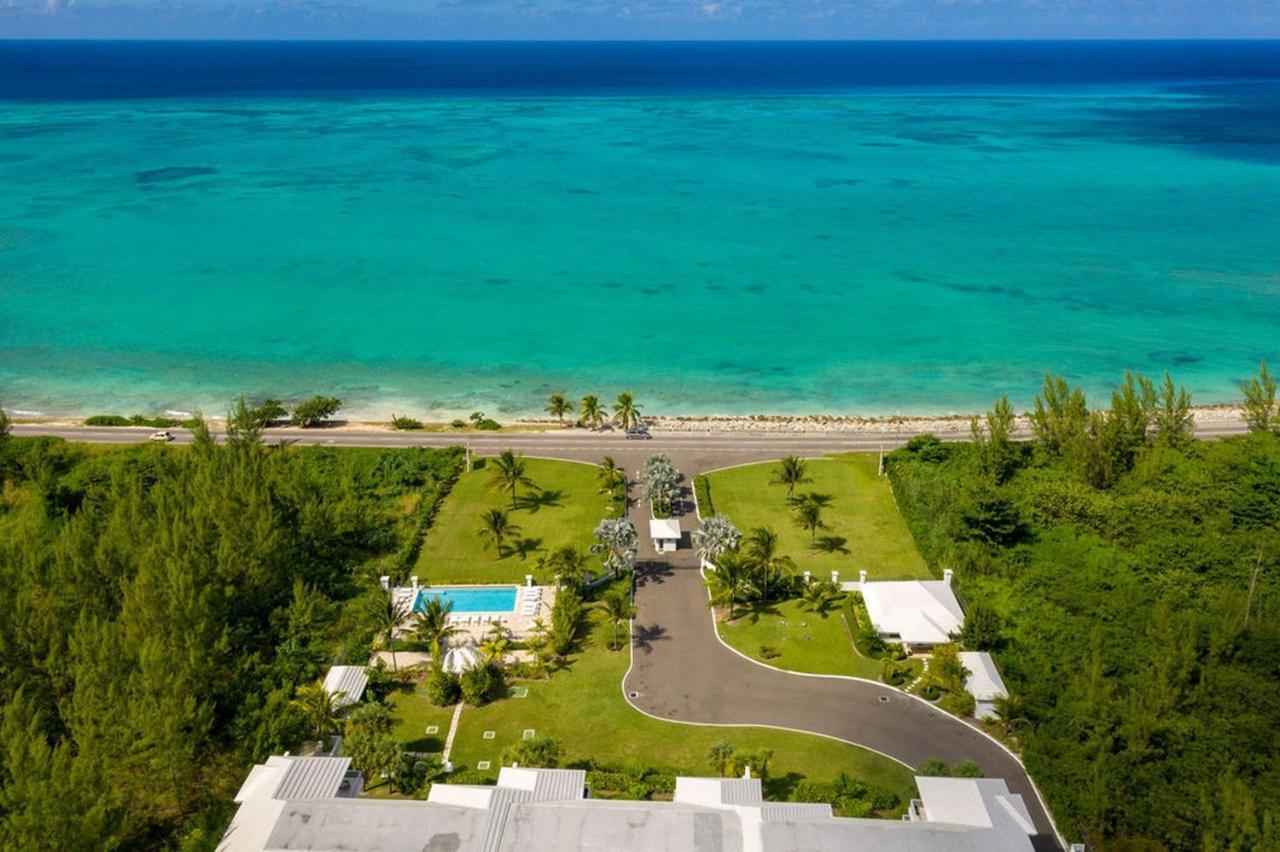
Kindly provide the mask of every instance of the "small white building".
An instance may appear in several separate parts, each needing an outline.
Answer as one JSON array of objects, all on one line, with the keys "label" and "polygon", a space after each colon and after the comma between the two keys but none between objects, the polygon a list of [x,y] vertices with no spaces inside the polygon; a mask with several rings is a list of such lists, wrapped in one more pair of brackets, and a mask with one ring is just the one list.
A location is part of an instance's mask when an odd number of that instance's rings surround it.
[{"label": "small white building", "polygon": [[961,631],[964,621],[964,613],[951,587],[952,572],[948,568],[941,581],[894,581],[868,582],[863,571],[859,585],[869,617],[878,634],[887,641],[901,642],[906,646],[927,648],[950,641],[951,635]]},{"label": "small white building", "polygon": [[671,552],[677,550],[682,534],[679,520],[674,518],[667,519],[650,519],[650,533],[655,549],[659,552]]},{"label": "small white building", "polygon": [[986,652],[962,652],[958,655],[961,663],[969,672],[964,687],[975,699],[975,717],[979,719],[987,719],[996,717],[995,706],[996,699],[1007,697],[1007,690],[991,655]]},{"label": "small white building", "polygon": [[334,703],[339,708],[358,703],[362,698],[367,685],[368,677],[364,666],[333,666],[328,671],[325,677],[323,685],[327,694],[338,696]]}]

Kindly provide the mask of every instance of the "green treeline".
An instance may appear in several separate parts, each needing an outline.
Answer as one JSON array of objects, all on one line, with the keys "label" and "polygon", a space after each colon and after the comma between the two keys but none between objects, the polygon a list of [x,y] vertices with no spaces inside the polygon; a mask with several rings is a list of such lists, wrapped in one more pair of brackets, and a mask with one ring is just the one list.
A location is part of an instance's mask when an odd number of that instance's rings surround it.
[{"label": "green treeline", "polygon": [[249,762],[297,745],[309,733],[308,720],[292,699],[298,685],[314,682],[330,664],[366,662],[374,627],[362,614],[381,574],[404,575],[439,499],[457,477],[462,459],[458,450],[336,450],[321,448],[265,449],[247,433],[220,447],[201,429],[192,448],[143,446],[103,451],[50,439],[0,438],[0,820],[0,849],[212,848],[229,814],[229,804]]},{"label": "green treeline", "polygon": [[1252,434],[1218,441],[1192,442],[1187,394],[1168,380],[1160,387],[1128,376],[1105,410],[1091,409],[1081,392],[1049,378],[1029,417],[1035,440],[1012,441],[1013,414],[1004,399],[974,429],[973,443],[948,445],[926,436],[889,456],[887,468],[908,523],[934,570],[952,566],[967,605],[979,645],[992,649],[1010,690],[997,727],[1018,744],[1067,837],[1088,839],[1099,850],[1253,850],[1280,848],[1280,439],[1268,419],[1251,415]]}]

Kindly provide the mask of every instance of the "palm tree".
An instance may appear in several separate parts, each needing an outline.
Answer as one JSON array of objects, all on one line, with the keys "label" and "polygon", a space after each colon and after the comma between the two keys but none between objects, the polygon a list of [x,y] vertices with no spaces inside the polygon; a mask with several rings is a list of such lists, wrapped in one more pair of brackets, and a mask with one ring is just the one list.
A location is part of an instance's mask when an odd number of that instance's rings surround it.
[{"label": "palm tree", "polygon": [[613,408],[616,417],[624,430],[638,424],[641,416],[640,410],[635,406],[632,394],[627,391],[619,394]]},{"label": "palm tree", "polygon": [[605,412],[596,395],[585,395],[579,403],[578,408],[583,423],[588,424],[594,429],[598,429],[602,426],[605,416]]},{"label": "palm tree", "polygon": [[511,498],[511,509],[517,508],[516,497],[516,487],[523,485],[533,489],[538,487],[534,481],[526,475],[527,465],[523,456],[516,456],[511,450],[504,450],[492,460],[493,466],[493,472],[490,479],[490,489],[497,492],[509,491]]},{"label": "palm tree", "polygon": [[453,601],[445,602],[437,597],[428,598],[423,608],[416,615],[413,636],[414,641],[428,650],[437,666],[441,661],[444,642],[451,636],[459,632],[459,629],[448,624],[448,618],[453,609]]},{"label": "palm tree", "polygon": [[782,485],[787,486],[787,498],[789,502],[793,501],[795,487],[799,484],[811,482],[811,478],[807,476],[806,463],[797,456],[793,455],[781,459],[773,471],[773,477],[769,484]]},{"label": "palm tree", "polygon": [[563,394],[555,393],[549,396],[547,405],[545,409],[547,412],[557,417],[563,426],[564,415],[574,411],[574,403],[568,399]]},{"label": "palm tree", "polygon": [[588,555],[575,547],[566,545],[553,552],[548,560],[548,564],[560,577],[562,582],[570,588],[580,590],[585,583],[588,564]]},{"label": "palm tree", "polygon": [[722,740],[714,743],[709,750],[709,758],[712,765],[720,776],[725,777],[728,773],[730,768],[733,764],[733,760],[735,753],[735,747],[729,742]]},{"label": "palm tree", "polygon": [[750,575],[753,567],[744,555],[732,551],[722,554],[716,564],[716,570],[707,574],[705,580],[711,595],[710,606],[726,610],[725,620],[732,619],[737,604],[747,596],[751,589]]},{"label": "palm tree", "polygon": [[507,513],[500,509],[493,508],[482,513],[479,534],[488,539],[493,543],[497,552],[497,558],[501,559],[503,555],[503,544],[506,538],[517,535],[520,531],[520,527],[509,519]]},{"label": "palm tree", "polygon": [[812,582],[804,588],[799,605],[801,609],[822,616],[839,600],[841,593],[834,583],[828,582]]},{"label": "palm tree", "polygon": [[794,504],[794,520],[797,525],[811,533],[811,547],[816,546],[816,531],[826,528],[822,515],[823,504],[820,500],[812,499],[815,495],[806,495]]},{"label": "palm tree", "polygon": [[788,556],[777,553],[778,535],[769,527],[759,527],[751,529],[745,539],[747,557],[757,568],[762,581],[761,588],[763,598],[768,599],[768,590],[770,579],[775,576],[780,576],[793,573],[796,568],[794,561]]},{"label": "palm tree", "polygon": [[380,645],[391,653],[394,670],[398,668],[394,649],[394,634],[409,617],[409,609],[407,605],[396,600],[392,593],[388,591],[376,598],[370,613],[377,637]]},{"label": "palm tree", "polygon": [[602,460],[596,475],[601,484],[600,494],[613,494],[625,481],[625,471],[619,467],[611,456],[605,456]]},{"label": "palm tree", "polygon": [[617,629],[620,624],[635,617],[636,611],[631,601],[629,591],[622,589],[614,589],[603,596],[596,604],[597,608],[601,609],[613,626],[613,634],[610,646],[611,650],[617,650]]},{"label": "palm tree", "polygon": [[307,723],[308,730],[316,739],[321,740],[340,731],[341,727],[341,711],[340,700],[345,697],[345,693],[328,693],[321,680],[313,683],[303,685],[298,688],[291,705],[301,711]]},{"label": "palm tree", "polygon": [[993,709],[1006,734],[1012,733],[1014,729],[1025,725],[1030,721],[1025,703],[1020,697],[1015,695],[997,696],[993,702]]},{"label": "palm tree", "polygon": [[494,665],[500,668],[505,664],[505,656],[511,645],[510,639],[501,634],[492,634],[483,641],[479,647],[482,663],[486,665]]}]

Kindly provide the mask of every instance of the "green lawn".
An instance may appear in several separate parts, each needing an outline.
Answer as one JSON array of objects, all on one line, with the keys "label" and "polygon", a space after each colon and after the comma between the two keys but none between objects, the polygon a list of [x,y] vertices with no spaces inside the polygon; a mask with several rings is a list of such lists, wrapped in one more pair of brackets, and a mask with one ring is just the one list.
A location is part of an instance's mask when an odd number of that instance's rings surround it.
[{"label": "green lawn", "polygon": [[[685,774],[704,775],[712,773],[706,754],[714,741],[727,740],[741,750],[773,749],[769,795],[784,800],[802,777],[828,781],[843,772],[896,792],[905,804],[913,793],[912,772],[902,765],[861,748],[815,736],[758,728],[721,728],[679,725],[648,718],[627,704],[619,686],[629,664],[628,651],[607,651],[611,627],[594,612],[592,630],[581,652],[547,681],[521,682],[530,689],[526,698],[508,698],[481,708],[469,708],[463,711],[452,757],[455,766],[475,769],[479,761],[491,761],[490,775],[496,777],[504,749],[521,738],[525,729],[557,739],[565,749],[564,764],[593,759],[600,764],[634,763],[669,766]],[[484,731],[495,731],[494,739],[483,739]]]},{"label": "green lawn", "polygon": [[[427,583],[519,583],[531,572],[538,582],[551,582],[552,576],[535,568],[538,556],[569,544],[585,550],[592,544],[594,527],[610,512],[609,498],[599,493],[595,465],[570,462],[528,458],[527,474],[541,489],[538,493],[525,488],[517,490],[519,508],[511,511],[509,494],[492,492],[484,459],[475,459],[475,469],[462,475],[445,501],[425,539],[415,571]],[[480,515],[488,508],[503,508],[521,529],[517,540],[522,542],[522,552],[504,554],[501,559],[478,533]]]},{"label": "green lawn", "polygon": [[[405,744],[404,748],[409,751],[442,752],[453,714],[453,707],[436,707],[427,700],[423,685],[414,683],[404,687],[388,696],[388,703],[392,708],[395,718],[394,735]],[[426,734],[427,726],[436,726],[439,730],[433,734]]]},{"label": "green lawn", "polygon": [[808,476],[814,481],[797,486],[797,493],[814,492],[831,496],[831,505],[823,512],[827,528],[817,535],[842,539],[846,552],[823,552],[810,547],[810,534],[794,524],[784,486],[770,485],[775,461],[718,471],[707,475],[715,513],[727,516],[744,532],[754,527],[769,526],[779,535],[780,550],[794,558],[800,571],[810,570],[815,578],[826,579],[832,570],[838,570],[842,580],[856,580],[860,569],[868,570],[871,579],[925,579],[931,576],[898,509],[887,479],[877,476],[878,460],[876,454],[844,454],[827,458],[806,460]]},{"label": "green lawn", "polygon": [[[801,610],[796,599],[775,604],[738,617],[734,621],[717,625],[720,635],[727,644],[751,658],[782,669],[810,673],[846,675],[879,680],[882,663],[859,655],[851,644],[851,626],[846,626],[845,606],[834,607],[823,616]],[[779,656],[766,659],[762,653],[762,646],[768,646],[780,652]]]}]

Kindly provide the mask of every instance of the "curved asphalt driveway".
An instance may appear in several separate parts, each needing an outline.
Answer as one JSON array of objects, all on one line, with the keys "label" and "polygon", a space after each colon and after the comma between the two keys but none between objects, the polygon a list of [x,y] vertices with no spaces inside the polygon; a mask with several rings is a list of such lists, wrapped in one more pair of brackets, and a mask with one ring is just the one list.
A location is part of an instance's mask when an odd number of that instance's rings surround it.
[{"label": "curved asphalt driveway", "polygon": [[654,559],[639,566],[636,575],[636,616],[633,629],[633,665],[623,684],[629,699],[639,710],[659,718],[692,723],[773,726],[828,735],[878,751],[914,767],[930,757],[952,763],[969,759],[981,766],[986,777],[1003,778],[1012,792],[1021,794],[1040,834],[1034,838],[1037,849],[1059,849],[1051,822],[1022,766],[1010,753],[966,723],[885,685],[841,678],[799,675],[753,663],[724,646],[714,634],[713,618],[693,553],[682,549],[669,562]]}]

